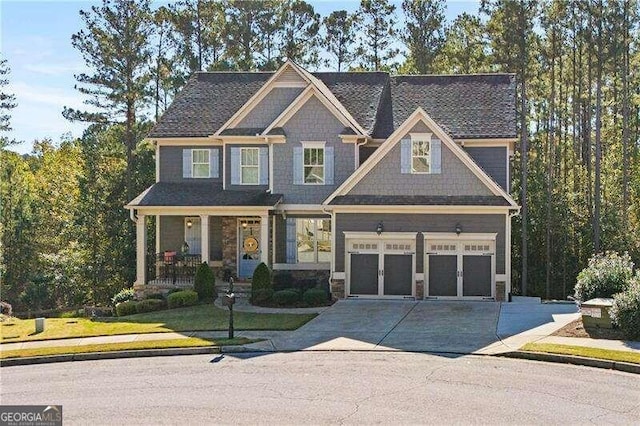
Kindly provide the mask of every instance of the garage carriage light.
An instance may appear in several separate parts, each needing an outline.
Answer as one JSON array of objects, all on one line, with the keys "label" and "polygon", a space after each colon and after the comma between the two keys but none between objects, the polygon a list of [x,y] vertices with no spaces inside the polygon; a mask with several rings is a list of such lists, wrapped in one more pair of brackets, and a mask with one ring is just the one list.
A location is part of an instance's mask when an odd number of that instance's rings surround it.
[{"label": "garage carriage light", "polygon": [[455,226],[455,233],[459,236],[461,234],[462,230],[462,227],[458,222]]},{"label": "garage carriage light", "polygon": [[381,222],[379,222],[376,228],[376,231],[377,235],[381,235],[381,234],[383,231],[383,223]]}]

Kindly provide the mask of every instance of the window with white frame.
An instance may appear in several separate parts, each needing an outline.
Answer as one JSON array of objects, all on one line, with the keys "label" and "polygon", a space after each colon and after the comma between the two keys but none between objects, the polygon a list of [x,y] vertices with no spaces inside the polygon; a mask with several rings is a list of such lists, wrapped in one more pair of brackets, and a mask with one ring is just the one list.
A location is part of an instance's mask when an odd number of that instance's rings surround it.
[{"label": "window with white frame", "polygon": [[418,137],[412,137],[411,146],[411,173],[417,174],[424,173],[431,173],[431,142],[430,137],[420,136]]},{"label": "window with white frame", "polygon": [[296,231],[297,263],[319,263],[331,261],[331,221],[328,219],[308,219],[296,219]]},{"label": "window with white frame", "polygon": [[303,143],[303,168],[304,184],[325,184],[325,152],[324,143]]},{"label": "window with white frame", "polygon": [[210,149],[192,149],[192,178],[210,178]]},{"label": "window with white frame", "polygon": [[260,173],[259,167],[260,159],[260,148],[241,148],[240,153],[240,183],[246,185],[258,185]]}]

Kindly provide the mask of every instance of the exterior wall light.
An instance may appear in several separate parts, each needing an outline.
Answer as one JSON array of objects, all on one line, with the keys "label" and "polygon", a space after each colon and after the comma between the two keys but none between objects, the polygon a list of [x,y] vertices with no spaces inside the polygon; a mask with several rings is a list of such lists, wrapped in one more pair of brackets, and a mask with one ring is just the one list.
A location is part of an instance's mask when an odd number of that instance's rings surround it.
[{"label": "exterior wall light", "polygon": [[459,223],[455,225],[455,233],[459,236],[461,234],[462,230],[462,227]]},{"label": "exterior wall light", "polygon": [[377,235],[381,235],[384,229],[383,228],[383,223],[381,222],[379,222],[376,228],[376,231]]},{"label": "exterior wall light", "polygon": [[192,228],[193,224],[192,220],[189,218],[188,220],[187,218],[186,225],[188,229]]}]

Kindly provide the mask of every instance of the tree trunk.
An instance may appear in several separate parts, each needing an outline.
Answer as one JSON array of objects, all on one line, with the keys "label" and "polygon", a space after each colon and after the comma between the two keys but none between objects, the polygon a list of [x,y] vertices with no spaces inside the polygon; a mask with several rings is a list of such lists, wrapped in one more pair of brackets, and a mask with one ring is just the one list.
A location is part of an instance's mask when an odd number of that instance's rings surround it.
[{"label": "tree trunk", "polygon": [[597,59],[596,84],[596,98],[595,139],[595,160],[594,207],[593,227],[594,229],[594,252],[598,254],[601,250],[600,231],[601,188],[601,159],[602,149],[601,145],[602,103],[602,73],[603,61],[602,54],[603,22],[603,10],[602,1],[598,1],[598,8],[599,14],[598,19]]},{"label": "tree trunk", "polygon": [[520,115],[521,145],[521,167],[522,179],[521,183],[522,199],[522,207],[521,211],[522,217],[522,249],[521,247],[522,263],[521,291],[523,296],[527,296],[528,258],[528,214],[527,191],[528,169],[528,133],[526,115],[527,110],[526,99],[526,66],[527,62],[526,57],[527,53],[526,46],[526,32],[525,34],[526,20],[524,7],[522,5],[520,15],[520,26],[521,30],[520,51],[521,58],[520,81]]}]

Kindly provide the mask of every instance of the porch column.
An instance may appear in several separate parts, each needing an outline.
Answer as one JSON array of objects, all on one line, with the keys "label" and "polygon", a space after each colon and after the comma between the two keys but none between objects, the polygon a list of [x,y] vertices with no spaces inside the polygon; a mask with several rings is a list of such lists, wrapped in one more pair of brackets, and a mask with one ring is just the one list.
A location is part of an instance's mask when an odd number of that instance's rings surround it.
[{"label": "porch column", "polygon": [[146,285],[146,264],[147,244],[146,217],[143,215],[138,215],[136,222],[136,284],[141,285]]},{"label": "porch column", "polygon": [[209,240],[209,215],[201,215],[201,258],[202,262],[206,262],[208,266],[210,257],[209,252],[210,247]]},{"label": "porch column", "polygon": [[269,261],[268,257],[269,251],[269,215],[263,215],[260,217],[261,229],[260,238],[262,241],[260,245],[261,247],[260,260],[267,265],[269,265]]}]

